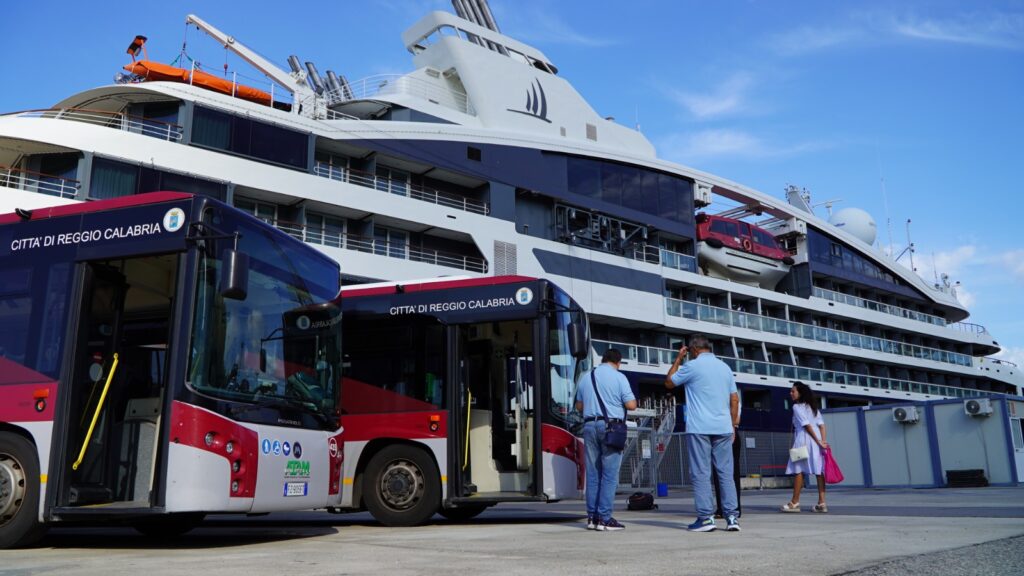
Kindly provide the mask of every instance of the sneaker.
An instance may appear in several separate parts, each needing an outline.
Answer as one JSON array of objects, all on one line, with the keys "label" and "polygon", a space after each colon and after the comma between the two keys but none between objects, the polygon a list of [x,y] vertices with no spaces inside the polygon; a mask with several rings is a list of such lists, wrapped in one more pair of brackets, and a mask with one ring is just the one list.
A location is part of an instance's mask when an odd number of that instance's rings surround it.
[{"label": "sneaker", "polygon": [[741,528],[735,515],[731,515],[726,518],[727,524],[726,531],[740,531]]},{"label": "sneaker", "polygon": [[613,518],[610,518],[606,521],[599,521],[596,527],[596,530],[601,531],[620,531],[625,529],[625,526]]},{"label": "sneaker", "polygon": [[711,518],[698,518],[695,522],[687,526],[687,530],[693,532],[707,532],[714,531],[717,527],[714,520]]},{"label": "sneaker", "polygon": [[596,530],[598,522],[596,516],[588,514],[587,518],[587,522],[586,529],[589,530]]}]

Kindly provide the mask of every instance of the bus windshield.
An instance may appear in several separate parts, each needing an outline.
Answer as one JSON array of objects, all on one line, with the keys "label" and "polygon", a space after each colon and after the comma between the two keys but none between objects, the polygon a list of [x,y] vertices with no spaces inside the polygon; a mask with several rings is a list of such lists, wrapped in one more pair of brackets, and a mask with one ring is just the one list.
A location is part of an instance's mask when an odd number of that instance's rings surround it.
[{"label": "bus windshield", "polygon": [[[234,239],[208,240],[200,253],[189,373],[190,387],[201,394],[221,400],[278,408],[279,413],[299,411],[312,415],[323,428],[337,428],[340,369],[341,311],[332,301],[337,297],[338,269],[327,257],[288,249],[268,231],[256,224],[210,210],[205,220],[215,228],[217,235],[240,233],[238,250],[250,257],[247,295],[242,300],[225,298],[220,291],[219,281],[224,251],[234,246]],[[301,424],[302,419],[278,417],[278,422]]]},{"label": "bus windshield", "polygon": [[568,331],[570,323],[584,323],[589,340],[589,329],[585,315],[579,307],[567,294],[557,287],[551,287],[551,298],[555,305],[552,314],[549,337],[551,376],[549,406],[554,416],[566,422],[573,410],[577,383],[581,375],[589,369],[590,357],[579,359],[573,357],[570,349]]}]

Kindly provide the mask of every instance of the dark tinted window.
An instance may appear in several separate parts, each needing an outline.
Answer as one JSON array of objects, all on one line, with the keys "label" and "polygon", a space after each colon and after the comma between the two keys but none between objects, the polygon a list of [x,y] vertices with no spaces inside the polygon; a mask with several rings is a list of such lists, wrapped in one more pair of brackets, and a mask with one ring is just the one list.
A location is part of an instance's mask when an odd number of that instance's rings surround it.
[{"label": "dark tinted window", "polygon": [[622,191],[624,176],[622,167],[616,164],[604,163],[601,168],[602,184],[601,195],[601,199],[612,204],[618,205],[622,205]]},{"label": "dark tinted window", "polygon": [[724,220],[713,220],[710,226],[710,231],[735,237],[739,236],[739,231],[735,222]]},{"label": "dark tinted window", "polygon": [[570,157],[567,162],[568,178],[568,186],[569,192],[593,198],[599,198],[601,187],[601,174],[600,165],[593,161]]},{"label": "dark tinted window", "polygon": [[756,229],[753,230],[754,234],[755,242],[764,246],[771,247],[777,247],[773,236],[763,230],[754,228]]},{"label": "dark tinted window", "polygon": [[302,169],[306,168],[308,156],[308,136],[304,133],[196,106],[194,113],[192,143],[215,148],[229,152]]}]

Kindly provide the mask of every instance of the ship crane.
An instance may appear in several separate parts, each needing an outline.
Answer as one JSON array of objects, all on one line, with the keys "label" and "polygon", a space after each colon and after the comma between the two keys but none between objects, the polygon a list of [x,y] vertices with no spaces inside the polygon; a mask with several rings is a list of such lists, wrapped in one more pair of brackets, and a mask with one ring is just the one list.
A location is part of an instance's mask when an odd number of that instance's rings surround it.
[{"label": "ship crane", "polygon": [[231,36],[224,33],[195,15],[189,14],[186,19],[186,24],[194,25],[201,30],[219,42],[227,49],[234,53],[288,91],[292,93],[294,104],[291,109],[295,114],[302,113],[309,116],[315,113],[314,106],[303,106],[304,102],[311,104],[316,101],[316,94],[307,86],[305,76],[286,72],[275,65]]}]

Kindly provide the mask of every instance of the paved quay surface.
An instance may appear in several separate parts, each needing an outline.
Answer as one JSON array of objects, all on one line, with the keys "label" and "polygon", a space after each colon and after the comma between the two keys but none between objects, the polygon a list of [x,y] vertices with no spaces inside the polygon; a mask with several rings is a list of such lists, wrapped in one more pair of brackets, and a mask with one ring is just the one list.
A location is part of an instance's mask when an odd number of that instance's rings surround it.
[{"label": "paved quay surface", "polygon": [[[919,490],[833,490],[829,496],[830,514],[780,514],[775,509],[789,498],[789,490],[744,491],[743,532],[687,533],[684,525],[693,520],[691,494],[677,491],[658,500],[659,511],[625,512],[623,493],[617,500],[616,517],[628,526],[624,532],[602,533],[585,530],[580,502],[499,505],[470,522],[456,523],[436,517],[434,523],[422,527],[398,529],[378,526],[367,514],[335,515],[319,512],[288,513],[249,518],[217,515],[186,536],[172,541],[150,540],[125,527],[55,527],[37,548],[0,551],[0,576],[144,574],[151,576],[176,574],[261,576],[299,573],[314,575],[386,574],[390,576],[447,573],[627,575],[744,574],[770,575],[843,574],[870,576],[905,573],[1012,575],[1024,574],[1024,488]],[[805,493],[805,506],[815,503],[811,493]]]}]

